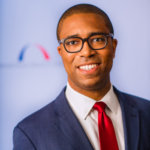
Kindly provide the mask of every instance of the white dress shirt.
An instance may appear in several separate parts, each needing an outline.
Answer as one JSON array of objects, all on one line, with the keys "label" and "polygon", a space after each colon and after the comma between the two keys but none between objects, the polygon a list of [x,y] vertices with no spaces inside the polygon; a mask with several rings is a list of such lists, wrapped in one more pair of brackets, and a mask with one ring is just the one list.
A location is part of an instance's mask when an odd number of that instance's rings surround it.
[{"label": "white dress shirt", "polygon": [[[95,150],[100,150],[99,134],[98,129],[98,112],[92,108],[96,102],[98,102],[93,99],[79,93],[72,89],[68,83],[67,85],[66,92],[66,96],[69,104],[80,123],[86,134],[94,149]],[[125,149],[124,136],[123,125],[121,108],[116,95],[115,94],[113,90],[113,89],[112,85],[110,89],[106,94],[100,101],[102,101],[107,105],[106,110],[105,109],[107,115],[109,116],[112,121],[114,128],[118,144],[119,148],[119,150],[123,150]]]}]

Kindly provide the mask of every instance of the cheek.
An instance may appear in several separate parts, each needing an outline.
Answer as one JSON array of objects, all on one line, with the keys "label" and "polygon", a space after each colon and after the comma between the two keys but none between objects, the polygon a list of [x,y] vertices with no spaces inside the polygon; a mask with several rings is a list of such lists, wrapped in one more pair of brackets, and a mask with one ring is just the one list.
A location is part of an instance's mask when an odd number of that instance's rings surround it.
[{"label": "cheek", "polygon": [[102,62],[106,70],[107,67],[108,68],[110,69],[112,65],[114,56],[113,53],[107,52],[103,54],[102,58]]},{"label": "cheek", "polygon": [[63,63],[66,71],[69,75],[73,70],[74,62],[74,56],[73,55],[64,53],[64,55],[62,57]]}]

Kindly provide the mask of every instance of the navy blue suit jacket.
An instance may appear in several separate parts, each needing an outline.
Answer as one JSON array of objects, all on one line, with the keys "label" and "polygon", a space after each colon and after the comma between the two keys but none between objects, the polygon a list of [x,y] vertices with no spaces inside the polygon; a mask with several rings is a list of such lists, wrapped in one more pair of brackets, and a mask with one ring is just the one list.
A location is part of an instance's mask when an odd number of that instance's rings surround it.
[{"label": "navy blue suit jacket", "polygon": [[[56,99],[52,102],[37,112],[31,115],[22,121],[15,127],[14,132],[13,140],[14,144],[14,150],[94,150],[84,131],[79,122],[75,116],[67,102],[65,95],[65,88]],[[125,150],[150,150],[150,101],[145,100],[140,98],[123,93],[115,89],[115,92],[119,100],[121,107],[123,118],[123,123],[125,138]]]}]

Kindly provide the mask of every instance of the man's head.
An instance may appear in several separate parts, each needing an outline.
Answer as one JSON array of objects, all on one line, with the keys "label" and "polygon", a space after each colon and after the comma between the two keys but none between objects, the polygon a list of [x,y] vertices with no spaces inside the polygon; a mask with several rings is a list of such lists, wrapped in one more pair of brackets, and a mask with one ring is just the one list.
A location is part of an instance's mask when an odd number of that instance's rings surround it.
[{"label": "man's head", "polygon": [[110,33],[114,34],[114,30],[111,22],[108,16],[104,11],[97,7],[93,5],[89,4],[80,4],[73,6],[66,10],[62,15],[59,20],[57,27],[57,39],[60,40],[59,35],[60,34],[62,25],[64,20],[68,17],[74,14],[85,13],[92,13],[97,14],[104,17],[106,25],[109,28],[110,32]]},{"label": "man's head", "polygon": [[64,66],[68,75],[68,81],[72,88],[81,93],[92,98],[96,99],[100,98],[100,95],[96,97],[92,94],[96,92],[102,93],[103,90],[103,94],[109,90],[110,86],[110,71],[113,63],[113,59],[115,55],[115,51],[117,42],[112,36],[113,32],[113,28],[111,23],[107,15],[103,11],[96,7],[92,5],[86,4],[80,4],[75,6],[74,6],[67,10],[62,16],[58,24],[57,34],[60,44],[58,47],[58,51],[63,60]]}]

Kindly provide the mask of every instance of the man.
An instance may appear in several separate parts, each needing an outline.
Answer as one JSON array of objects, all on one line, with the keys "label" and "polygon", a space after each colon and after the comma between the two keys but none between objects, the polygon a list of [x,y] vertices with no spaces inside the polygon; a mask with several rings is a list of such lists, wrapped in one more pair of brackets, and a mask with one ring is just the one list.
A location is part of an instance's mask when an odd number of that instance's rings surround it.
[{"label": "man", "polygon": [[68,84],[54,101],[37,112],[29,116],[17,125],[14,130],[14,150],[110,150],[108,149],[115,150],[150,150],[150,102],[146,100],[120,92],[116,88],[111,85],[110,77],[110,73],[115,55],[117,43],[117,40],[113,38],[114,31],[110,20],[105,12],[95,6],[87,4],[79,4],[68,9],[60,18],[57,29],[57,37],[59,42],[58,51],[61,57],[68,76]]}]

